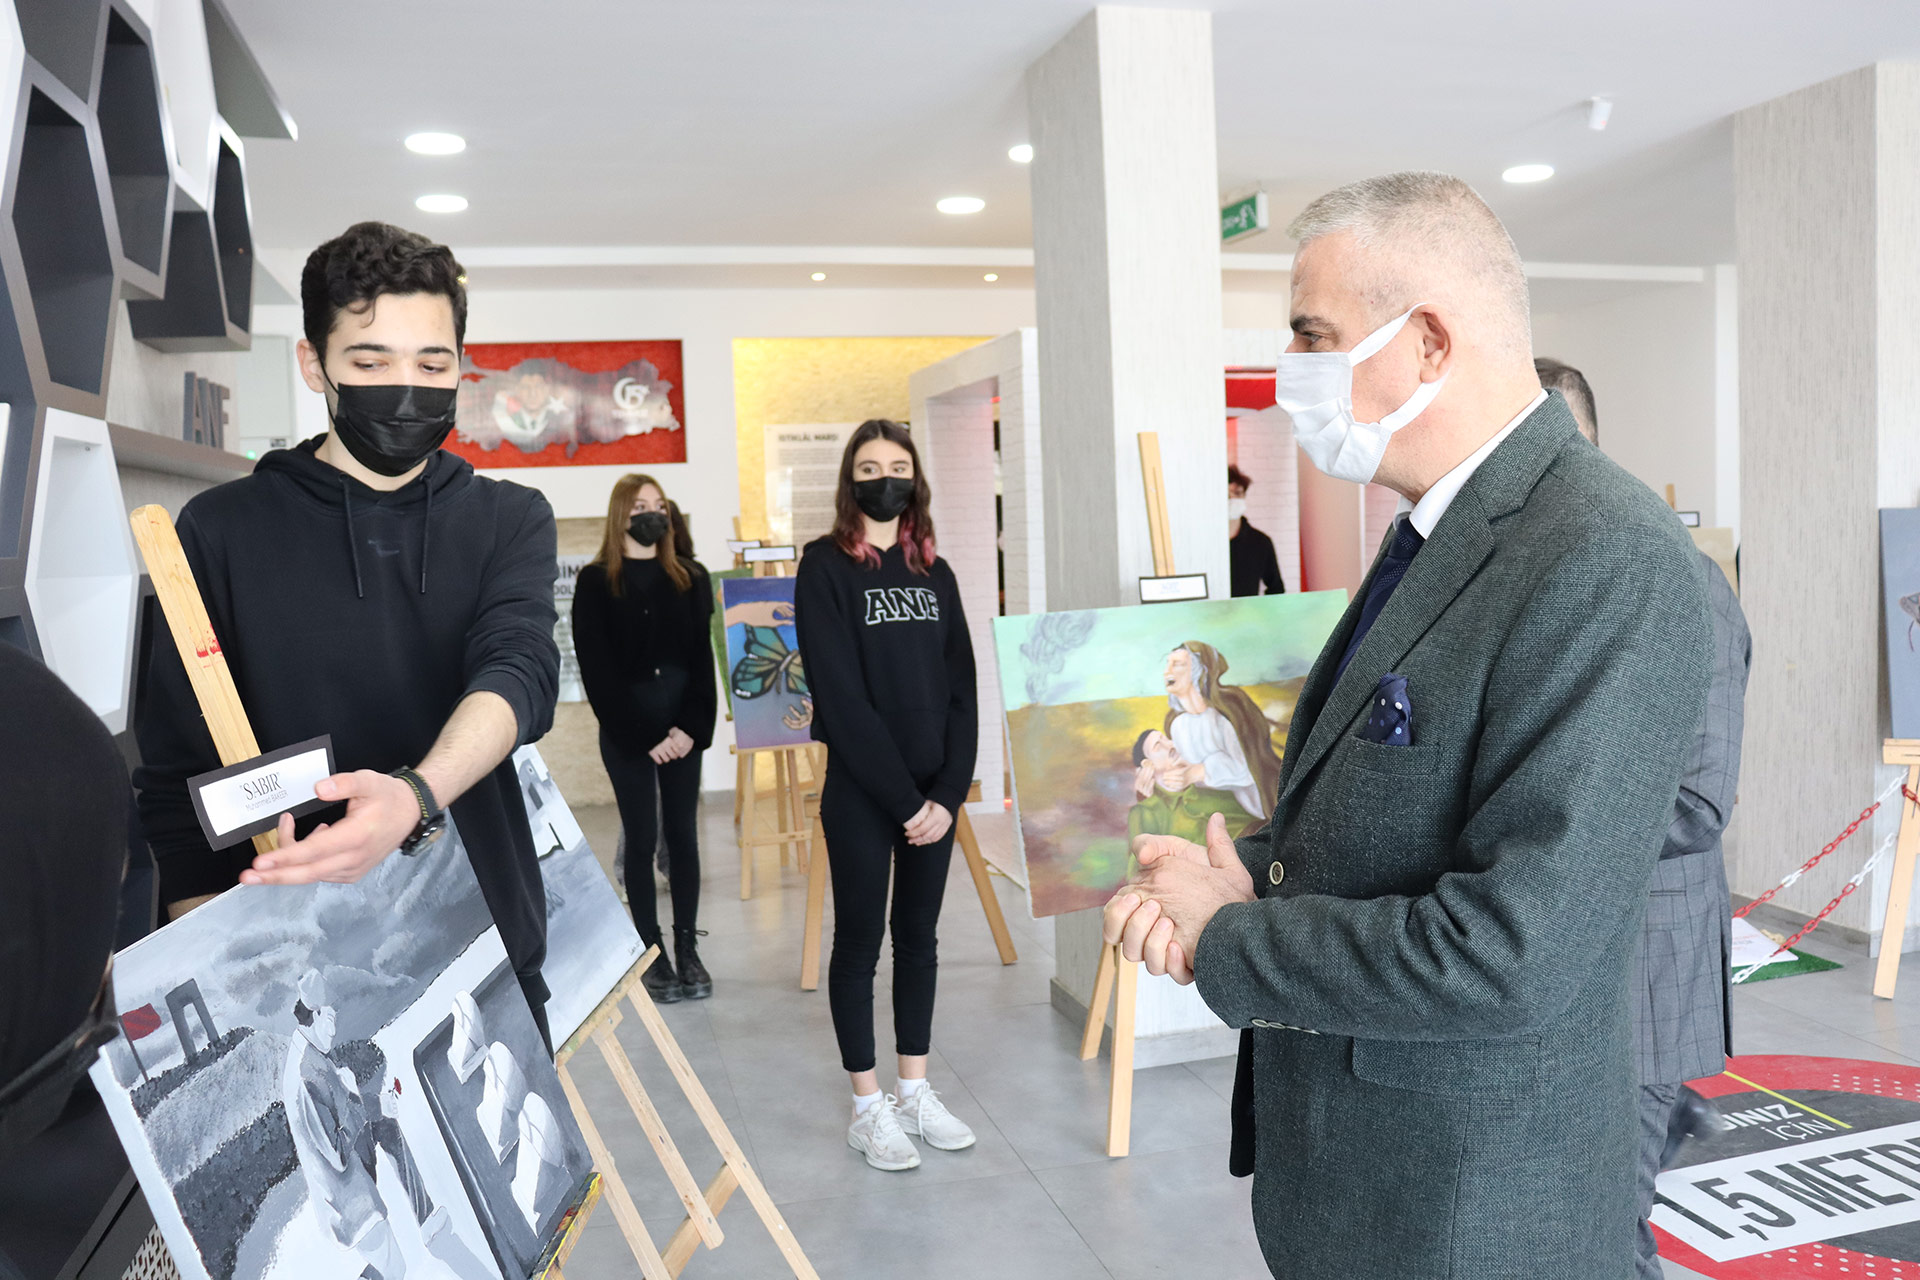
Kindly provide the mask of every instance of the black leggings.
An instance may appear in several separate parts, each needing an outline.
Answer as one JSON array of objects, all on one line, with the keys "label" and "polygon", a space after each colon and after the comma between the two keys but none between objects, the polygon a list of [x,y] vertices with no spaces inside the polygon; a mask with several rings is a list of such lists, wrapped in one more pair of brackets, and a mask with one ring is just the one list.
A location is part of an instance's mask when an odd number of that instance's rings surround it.
[{"label": "black leggings", "polygon": [[896,1052],[907,1057],[929,1053],[937,971],[936,928],[948,875],[953,837],[951,828],[936,845],[910,846],[901,826],[887,817],[830,755],[821,798],[821,818],[828,851],[834,899],[833,947],[828,974],[829,1000],[844,1069],[851,1073],[875,1069],[876,1055],[873,1025],[873,982],[887,921],[887,900],[890,864],[893,883],[891,924],[894,960],[893,998]]},{"label": "black leggings", "polygon": [[669,857],[669,878],[675,928],[696,928],[701,876],[697,837],[697,812],[700,790],[702,753],[698,750],[659,766],[644,752],[629,754],[602,732],[600,739],[602,759],[612,783],[627,842],[625,885],[632,917],[643,942],[650,946],[661,942],[654,882],[654,847],[662,825]]}]

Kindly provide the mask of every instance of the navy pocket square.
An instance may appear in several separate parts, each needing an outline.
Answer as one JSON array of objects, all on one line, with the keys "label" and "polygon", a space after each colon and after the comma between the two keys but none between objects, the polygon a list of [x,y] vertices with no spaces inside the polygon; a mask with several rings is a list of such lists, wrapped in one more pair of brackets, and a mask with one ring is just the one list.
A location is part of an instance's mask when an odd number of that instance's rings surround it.
[{"label": "navy pocket square", "polygon": [[1362,740],[1386,745],[1407,746],[1413,743],[1412,707],[1405,676],[1389,673],[1381,677],[1370,704],[1368,718],[1358,735]]}]

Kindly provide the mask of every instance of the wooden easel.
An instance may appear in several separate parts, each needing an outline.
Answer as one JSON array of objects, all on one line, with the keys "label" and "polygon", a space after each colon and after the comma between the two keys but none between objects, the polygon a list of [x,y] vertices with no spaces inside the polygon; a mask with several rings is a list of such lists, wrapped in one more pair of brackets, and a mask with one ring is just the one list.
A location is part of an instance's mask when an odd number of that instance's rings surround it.
[{"label": "wooden easel", "polygon": [[[679,1275],[701,1243],[716,1249],[725,1238],[716,1218],[735,1190],[743,1188],[798,1280],[818,1280],[817,1275],[732,1136],[641,983],[641,976],[660,954],[657,945],[643,955],[555,1055],[560,1081],[603,1179],[616,1220],[647,1280],[671,1280]],[[664,1250],[656,1248],[607,1146],[572,1079],[567,1063],[590,1040],[598,1048],[688,1213]],[[695,1181],[614,1032],[622,1020],[621,1001],[631,1004],[721,1155],[724,1164],[718,1174],[704,1189]]]},{"label": "wooden easel", "polygon": [[[1103,945],[1083,1033],[1080,1057],[1084,1062],[1098,1055],[1110,997],[1114,1003],[1107,1148],[1109,1157],[1125,1157],[1130,1151],[1131,1110],[1138,975],[1139,963],[1125,961],[1118,945]],[[1176,574],[1166,500],[1165,484],[1157,433],[1143,432],[1138,439],[1154,573],[1162,578]]]},{"label": "wooden easel", "polygon": [[530,1280],[564,1280],[563,1267],[581,1236],[586,1223],[602,1194],[604,1184],[600,1173],[593,1172],[565,1212],[551,1239],[530,1273]]},{"label": "wooden easel", "polygon": [[[819,794],[809,793],[805,805],[812,832],[812,853],[807,866],[807,889],[804,919],[800,989],[810,991],[818,989],[829,853],[821,821]],[[968,814],[963,804],[954,815],[955,843],[963,852],[1003,967],[1017,962],[1017,955],[991,882],[992,872],[982,854]],[[970,802],[981,799],[981,783],[975,780],[966,798]]]},{"label": "wooden easel", "polygon": [[[1875,996],[1890,1000],[1894,996],[1905,929],[1911,901],[1916,862],[1920,860],[1920,809],[1903,795],[1901,802],[1901,822],[1873,990]],[[1906,789],[1920,796],[1920,740],[1886,739],[1883,745],[1883,763],[1907,766]]]},{"label": "wooden easel", "polygon": [[[740,827],[741,873],[740,898],[747,901],[753,894],[753,850],[768,845],[779,845],[782,865],[794,865],[803,873],[807,870],[811,846],[811,830],[805,819],[807,795],[817,793],[823,774],[824,748],[816,743],[798,747],[733,748],[739,761],[736,783],[736,819]],[[770,796],[772,804],[771,827],[764,829],[757,808],[760,799],[754,762],[763,755],[772,757],[775,784]]]},{"label": "wooden easel", "polygon": [[[135,509],[128,519],[222,765],[233,766],[262,754],[233,680],[232,675],[170,516],[162,506],[150,505]],[[277,832],[271,830],[251,837],[256,854],[278,849]]]}]

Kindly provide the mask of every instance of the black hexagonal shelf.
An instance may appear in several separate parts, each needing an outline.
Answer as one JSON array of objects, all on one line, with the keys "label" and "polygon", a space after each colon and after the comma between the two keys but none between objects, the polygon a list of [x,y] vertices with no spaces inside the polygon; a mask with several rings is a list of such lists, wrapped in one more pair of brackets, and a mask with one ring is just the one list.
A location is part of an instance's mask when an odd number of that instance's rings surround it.
[{"label": "black hexagonal shelf", "polygon": [[48,375],[52,381],[94,396],[103,393],[116,297],[115,267],[101,205],[95,147],[87,132],[85,106],[29,59],[24,124],[18,154],[11,218]]},{"label": "black hexagonal shelf", "polygon": [[213,184],[212,214],[215,243],[218,252],[228,324],[243,334],[249,334],[254,251],[252,243],[250,205],[243,162],[237,141],[223,129],[219,140]]},{"label": "black hexagonal shelf", "polygon": [[27,54],[49,70],[82,101],[91,99],[103,12],[101,0],[14,0]]},{"label": "black hexagonal shelf", "polygon": [[171,222],[172,162],[162,100],[149,35],[138,17],[115,2],[108,8],[96,110],[123,259],[122,285],[136,293],[157,298],[163,288]]}]

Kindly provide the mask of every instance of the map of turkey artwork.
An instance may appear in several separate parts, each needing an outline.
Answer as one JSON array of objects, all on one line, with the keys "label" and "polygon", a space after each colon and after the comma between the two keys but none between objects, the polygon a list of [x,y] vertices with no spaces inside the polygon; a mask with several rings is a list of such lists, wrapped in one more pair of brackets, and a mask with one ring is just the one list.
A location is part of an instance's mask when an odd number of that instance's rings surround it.
[{"label": "map of turkey artwork", "polygon": [[632,466],[686,461],[681,341],[675,340],[469,345],[465,348],[455,431],[444,446],[480,468],[592,465]]}]

